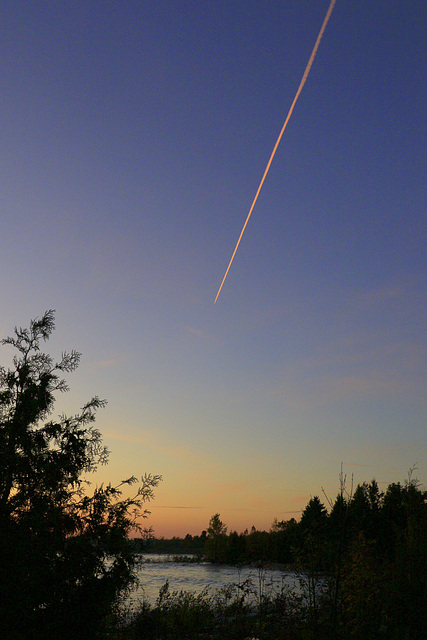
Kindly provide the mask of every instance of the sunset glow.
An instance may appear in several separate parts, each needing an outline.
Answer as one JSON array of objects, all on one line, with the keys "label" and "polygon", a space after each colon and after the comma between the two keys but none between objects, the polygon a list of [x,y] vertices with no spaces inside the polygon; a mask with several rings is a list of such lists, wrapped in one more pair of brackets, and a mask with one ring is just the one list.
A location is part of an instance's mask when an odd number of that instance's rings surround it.
[{"label": "sunset glow", "polygon": [[[312,495],[337,495],[340,468],[357,483],[376,478],[381,489],[393,482],[403,482],[413,464],[422,487],[427,483],[426,378],[426,230],[425,59],[425,2],[298,0],[274,2],[186,1],[184,11],[180,2],[20,2],[3,0],[0,27],[1,118],[0,173],[0,338],[54,308],[56,331],[45,346],[55,359],[71,348],[83,353],[78,370],[67,376],[70,393],[58,394],[55,413],[75,414],[94,394],[109,401],[95,421],[110,451],[109,462],[90,477],[93,486],[147,473],[162,475],[147,522],[159,537],[201,533],[217,512],[230,530],[269,529],[274,519],[297,518]],[[212,302],[239,231],[240,235],[223,283],[244,231],[244,242],[216,306]],[[1,350],[0,364],[7,366],[14,353],[6,346]],[[267,158],[271,157],[253,202],[252,198]]]}]

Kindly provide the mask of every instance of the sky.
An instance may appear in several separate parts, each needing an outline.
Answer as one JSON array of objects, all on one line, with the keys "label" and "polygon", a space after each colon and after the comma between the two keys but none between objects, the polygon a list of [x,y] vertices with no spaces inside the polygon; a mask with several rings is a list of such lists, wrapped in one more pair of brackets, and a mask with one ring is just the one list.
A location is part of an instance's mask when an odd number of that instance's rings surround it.
[{"label": "sky", "polygon": [[[55,412],[74,414],[94,394],[109,401],[96,420],[110,452],[110,463],[91,478],[94,485],[148,472],[162,475],[148,522],[159,536],[199,535],[217,511],[229,529],[269,529],[274,519],[297,518],[312,495],[333,499],[338,492],[341,464],[349,486],[376,478],[382,490],[391,482],[404,481],[411,466],[424,489],[427,483],[426,374],[426,45],[427,5],[421,0],[338,0],[219,297],[213,302],[272,150],[294,98],[329,5],[329,0],[91,0],[3,0],[0,9],[0,335],[4,337],[50,308],[56,311],[56,330],[47,347],[53,356],[74,348],[82,353],[81,366],[68,380],[71,392],[58,398]],[[0,363],[10,364],[11,351],[1,348]]]}]

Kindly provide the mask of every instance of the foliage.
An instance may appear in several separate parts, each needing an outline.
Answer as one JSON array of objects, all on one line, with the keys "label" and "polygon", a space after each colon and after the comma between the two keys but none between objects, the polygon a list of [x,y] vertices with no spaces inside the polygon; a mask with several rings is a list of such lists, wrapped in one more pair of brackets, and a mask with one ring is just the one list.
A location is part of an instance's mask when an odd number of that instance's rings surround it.
[{"label": "foliage", "polygon": [[199,595],[183,591],[173,592],[169,589],[169,583],[167,582],[160,590],[156,605],[152,608],[148,603],[143,602],[129,629],[129,638],[168,638],[172,640],[192,637],[195,630],[200,634],[206,628],[212,625],[214,616],[208,591],[204,590]]},{"label": "foliage", "polygon": [[[153,498],[153,489],[160,480],[160,476],[144,475],[139,483],[134,476],[122,481],[118,486],[98,486],[89,495],[86,475],[108,462],[108,452],[102,442],[101,434],[93,425],[97,409],[105,407],[105,402],[94,396],[75,416],[51,419],[56,392],[66,392],[68,388],[61,375],[75,371],[81,357],[77,352],[63,353],[58,363],[41,351],[41,342],[48,340],[54,329],[54,312],[49,310],[39,319],[31,321],[29,329],[15,328],[15,336],[4,339],[2,344],[16,349],[12,368],[0,367],[0,635],[9,639],[68,638],[93,638],[109,615],[120,594],[132,585],[134,558],[127,544],[128,534],[135,529],[141,529],[140,520],[148,514],[142,505]],[[132,497],[123,497],[124,488],[138,484]]]},{"label": "foliage", "polygon": [[182,559],[182,556],[193,557],[193,561],[201,560],[204,555],[206,538],[206,531],[204,531],[201,536],[194,536],[187,534],[184,538],[174,537],[170,539],[160,538],[156,538],[153,536],[146,536],[132,539],[131,542],[132,549],[137,553],[146,553],[165,554],[174,556],[179,555]]},{"label": "foliage", "polygon": [[[252,529],[239,534],[235,530],[228,533],[218,514],[211,518],[205,556],[212,561],[234,564],[256,563],[260,571],[269,562],[279,562],[297,571],[300,577],[300,602],[294,597],[287,600],[287,610],[292,609],[291,623],[287,617],[286,628],[294,628],[293,638],[333,638],[349,640],[376,638],[387,638],[391,640],[424,640],[427,636],[427,493],[421,490],[411,471],[405,484],[392,483],[381,493],[377,481],[365,482],[347,492],[344,475],[340,473],[340,491],[334,502],[328,500],[330,509],[329,513],[318,497],[310,498],[299,523],[294,520],[274,522],[269,532]],[[260,581],[258,588],[260,609],[264,614],[278,606],[278,600],[272,605],[271,598],[265,600]],[[280,626],[276,618],[275,637],[283,637],[278,630]],[[213,545],[216,538],[218,545],[214,556]]]},{"label": "foliage", "polygon": [[[255,527],[242,533],[228,532],[218,513],[210,519],[207,535],[196,537],[198,545],[218,537],[221,543],[219,558],[221,562],[237,564],[252,563],[258,570],[258,579],[228,585],[215,594],[206,590],[200,594],[172,591],[165,585],[155,606],[145,603],[136,611],[132,622],[118,630],[116,640],[210,639],[217,640],[225,638],[271,640],[424,640],[427,636],[427,494],[410,475],[405,483],[391,483],[383,493],[375,481],[366,482],[347,492],[345,476],[340,472],[340,492],[334,501],[327,500],[330,508],[329,513],[317,496],[309,500],[300,520],[274,521],[270,531],[257,531]],[[281,562],[299,575],[299,589],[274,591],[267,583],[265,568],[269,562]],[[190,535],[181,541],[182,548],[195,542]],[[171,542],[178,546],[178,538]]]},{"label": "foliage", "polygon": [[207,531],[207,537],[205,551],[207,559],[214,563],[224,562],[226,558],[226,539],[227,527],[220,519],[220,514],[217,513],[211,517]]},{"label": "foliage", "polygon": [[198,594],[181,591],[171,591],[167,582],[161,589],[156,603],[153,607],[143,601],[131,621],[118,630],[117,640],[217,640],[225,638],[236,640],[246,640],[252,638],[263,640],[269,640],[274,637],[278,640],[302,640],[303,636],[296,634],[304,615],[300,597],[283,589],[278,593],[267,592],[264,584],[254,585],[248,580],[240,584],[230,584],[213,593],[207,588]]}]

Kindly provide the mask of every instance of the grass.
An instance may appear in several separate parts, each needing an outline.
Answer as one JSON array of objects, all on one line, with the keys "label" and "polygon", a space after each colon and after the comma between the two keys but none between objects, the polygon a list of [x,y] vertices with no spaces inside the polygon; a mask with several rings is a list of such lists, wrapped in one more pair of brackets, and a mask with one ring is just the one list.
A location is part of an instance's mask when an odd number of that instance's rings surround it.
[{"label": "grass", "polygon": [[269,590],[261,573],[258,584],[254,585],[250,579],[240,584],[230,584],[213,593],[207,588],[197,594],[184,591],[171,591],[167,582],[160,590],[156,603],[152,605],[143,600],[131,616],[128,610],[117,618],[108,635],[109,640],[217,640],[226,638],[234,640],[272,640],[291,640],[307,639],[311,636],[299,634],[302,630],[301,621],[307,618],[302,596],[284,587],[275,593]]}]

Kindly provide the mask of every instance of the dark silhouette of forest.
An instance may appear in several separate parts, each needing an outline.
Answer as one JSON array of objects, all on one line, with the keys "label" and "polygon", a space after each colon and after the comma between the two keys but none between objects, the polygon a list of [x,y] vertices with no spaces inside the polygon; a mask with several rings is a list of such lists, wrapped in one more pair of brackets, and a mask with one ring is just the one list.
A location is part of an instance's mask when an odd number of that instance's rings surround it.
[{"label": "dark silhouette of forest", "polygon": [[[297,621],[288,617],[274,632],[278,638],[383,638],[401,640],[408,638],[427,639],[427,493],[419,487],[411,470],[405,482],[392,483],[382,492],[375,480],[361,484],[347,492],[344,476],[340,474],[340,490],[333,502],[325,496],[327,508],[317,495],[311,498],[302,513],[300,520],[275,521],[269,531],[249,530],[242,533],[227,530],[218,513],[211,517],[208,529],[199,536],[188,535],[182,539],[146,541],[141,549],[174,553],[194,553],[210,562],[236,565],[251,564],[260,567],[277,564],[300,573],[305,601]],[[284,612],[289,604],[289,598],[278,604]],[[293,636],[286,635],[285,630],[292,627]]]}]

